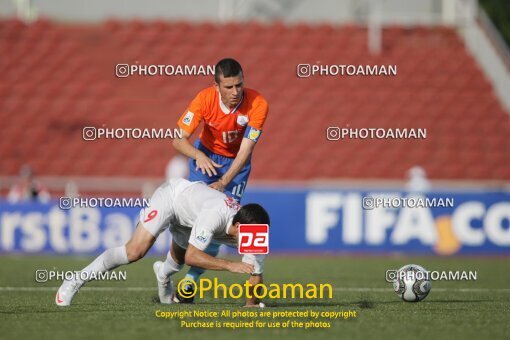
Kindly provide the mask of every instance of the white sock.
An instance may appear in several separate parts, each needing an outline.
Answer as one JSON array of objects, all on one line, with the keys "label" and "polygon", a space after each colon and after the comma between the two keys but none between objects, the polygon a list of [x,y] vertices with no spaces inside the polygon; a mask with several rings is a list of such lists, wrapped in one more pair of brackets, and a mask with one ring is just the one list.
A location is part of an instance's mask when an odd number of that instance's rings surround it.
[{"label": "white sock", "polygon": [[[86,272],[90,275],[82,275],[88,277],[92,276],[89,274],[94,273],[99,274],[116,268],[121,265],[128,264],[129,262],[125,246],[119,246],[121,247],[110,248],[106,250],[91,263],[81,271]],[[81,284],[88,282],[86,281],[82,281]],[[80,282],[81,278],[78,279]]]},{"label": "white sock", "polygon": [[168,251],[167,256],[167,257],[163,264],[159,269],[158,275],[161,279],[165,280],[173,274],[179,271],[183,266],[176,263],[169,252]]}]

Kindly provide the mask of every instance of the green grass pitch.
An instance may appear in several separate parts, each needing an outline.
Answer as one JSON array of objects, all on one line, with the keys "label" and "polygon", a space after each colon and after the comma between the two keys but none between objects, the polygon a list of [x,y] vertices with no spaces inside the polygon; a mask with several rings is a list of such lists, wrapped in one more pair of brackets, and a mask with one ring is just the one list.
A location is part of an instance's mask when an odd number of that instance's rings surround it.
[{"label": "green grass pitch", "polygon": [[[266,300],[268,307],[263,311],[357,311],[357,317],[330,321],[331,328],[302,329],[298,328],[214,329],[196,329],[182,328],[179,320],[156,318],[156,311],[184,311],[191,310],[220,311],[224,310],[243,311],[243,300],[215,299],[209,294],[193,305],[176,305],[164,306],[157,303],[157,292],[152,270],[153,258],[145,258],[138,262],[118,269],[127,271],[127,280],[119,282],[91,282],[78,293],[71,307],[61,308],[54,305],[54,294],[60,282],[35,283],[36,269],[59,270],[79,270],[90,262],[91,258],[53,256],[22,256],[2,255],[0,259],[0,339],[124,339],[206,339],[211,336],[220,339],[259,339],[265,336],[279,339],[388,339],[507,339],[510,331],[510,261],[505,258],[493,258],[455,257],[451,258],[429,257],[314,256],[271,255],[266,260],[265,283],[329,283],[334,287],[333,298],[320,300],[292,299]],[[405,303],[398,298],[384,278],[386,269],[396,269],[407,263],[419,264],[430,270],[463,270],[477,271],[477,281],[433,281],[431,293],[424,301],[417,303]],[[216,276],[223,283],[243,282],[244,276],[222,272],[208,272],[205,277],[212,278]],[[252,321],[254,318],[236,319],[221,318],[217,321]],[[283,322],[292,318],[258,319],[262,321]],[[175,283],[182,277],[185,269],[174,278]],[[298,321],[307,322],[307,319],[291,319]],[[195,317],[191,320],[206,320]]]}]

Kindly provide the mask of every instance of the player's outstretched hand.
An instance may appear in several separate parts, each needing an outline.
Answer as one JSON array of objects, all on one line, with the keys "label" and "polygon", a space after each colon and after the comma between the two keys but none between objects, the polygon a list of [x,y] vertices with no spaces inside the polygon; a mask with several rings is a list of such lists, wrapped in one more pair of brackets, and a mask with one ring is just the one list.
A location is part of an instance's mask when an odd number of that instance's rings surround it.
[{"label": "player's outstretched hand", "polygon": [[250,264],[242,262],[233,262],[229,265],[228,269],[230,272],[239,273],[245,273],[250,274],[254,272],[254,266]]},{"label": "player's outstretched hand", "polygon": [[215,168],[220,168],[223,166],[218,164],[213,161],[203,153],[201,152],[197,152],[196,157],[196,163],[197,165],[195,170],[196,170],[200,169],[203,175],[207,172],[207,173],[209,177],[213,176],[213,175],[217,176],[217,172]]}]

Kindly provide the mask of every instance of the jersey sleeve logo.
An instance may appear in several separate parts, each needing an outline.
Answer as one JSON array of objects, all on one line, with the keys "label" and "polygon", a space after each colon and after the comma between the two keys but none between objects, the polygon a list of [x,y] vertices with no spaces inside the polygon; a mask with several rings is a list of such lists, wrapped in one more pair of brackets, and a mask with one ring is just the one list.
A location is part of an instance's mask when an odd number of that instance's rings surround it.
[{"label": "jersey sleeve logo", "polygon": [[207,244],[211,236],[207,231],[203,230],[196,236],[197,241],[198,241],[203,244]]},{"label": "jersey sleeve logo", "polygon": [[194,113],[190,111],[188,111],[182,120],[185,125],[190,126],[194,116]]}]

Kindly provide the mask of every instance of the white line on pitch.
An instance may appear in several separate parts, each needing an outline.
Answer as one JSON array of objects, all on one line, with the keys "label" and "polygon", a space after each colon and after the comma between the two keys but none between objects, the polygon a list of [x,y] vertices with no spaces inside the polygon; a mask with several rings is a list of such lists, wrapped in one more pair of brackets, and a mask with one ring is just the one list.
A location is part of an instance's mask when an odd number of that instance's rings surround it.
[{"label": "white line on pitch", "polygon": [[[441,292],[501,292],[506,293],[510,292],[510,289],[502,288],[433,288],[434,291]],[[92,291],[157,291],[156,287],[152,288],[153,287],[85,287],[81,290]],[[343,292],[392,292],[392,287],[384,288],[377,288],[335,287],[332,291]],[[56,291],[59,287],[0,287],[0,292],[13,292],[36,291]]]},{"label": "white line on pitch", "polygon": [[[95,291],[116,291],[120,290],[125,291],[149,291],[154,290],[157,288],[143,287],[84,287],[80,290]],[[60,287],[0,287],[0,292],[5,291],[13,292],[20,291],[55,291]]]},{"label": "white line on pitch", "polygon": [[[435,291],[440,292],[510,292],[510,289],[502,288],[431,288]],[[333,291],[356,292],[387,292],[392,290],[392,287],[384,288],[361,288],[341,287],[333,288]]]}]

